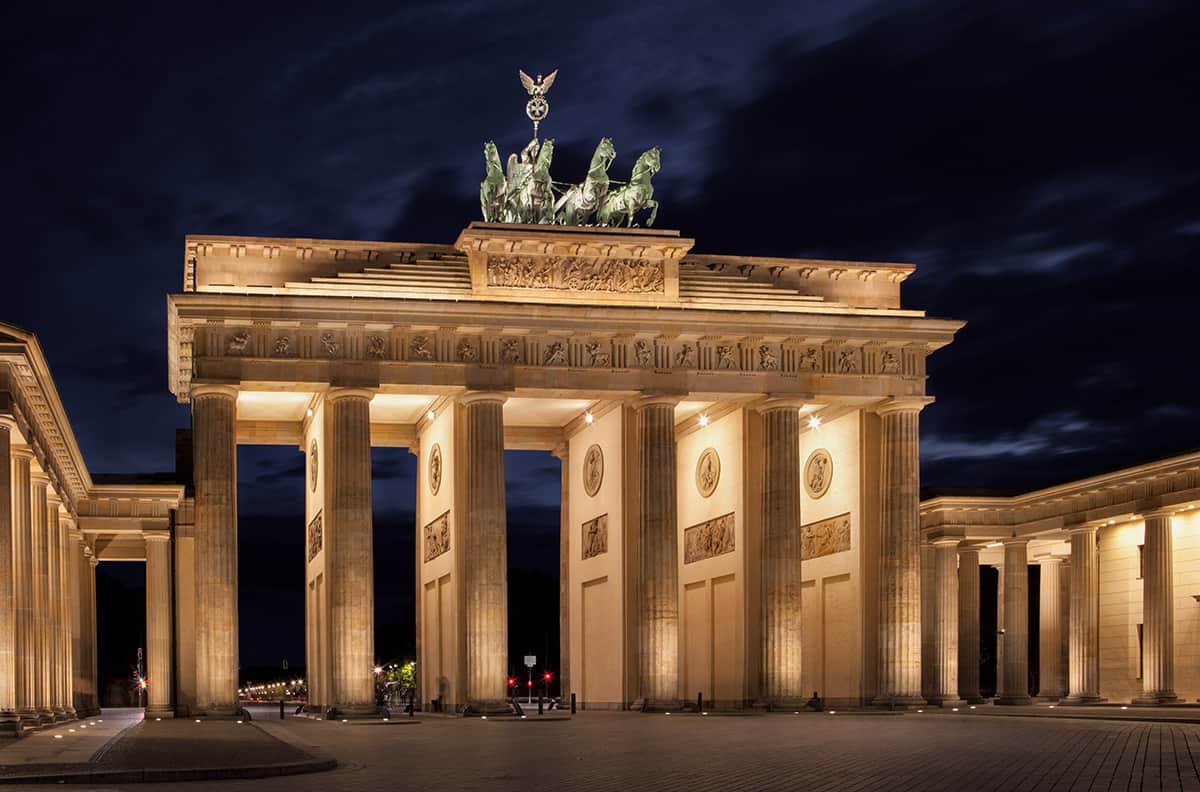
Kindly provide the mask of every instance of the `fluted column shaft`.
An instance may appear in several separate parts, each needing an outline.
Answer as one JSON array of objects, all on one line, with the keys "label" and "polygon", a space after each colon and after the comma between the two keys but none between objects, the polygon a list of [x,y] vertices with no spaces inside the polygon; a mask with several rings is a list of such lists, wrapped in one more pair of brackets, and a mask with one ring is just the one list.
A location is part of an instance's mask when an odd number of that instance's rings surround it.
[{"label": "fluted column shaft", "polygon": [[1031,702],[1028,690],[1028,540],[1022,537],[1004,540],[1004,655],[1002,672],[1004,676],[1003,695],[997,700],[997,704],[1026,704]]},{"label": "fluted column shaft", "polygon": [[936,652],[937,612],[936,563],[936,551],[933,545],[923,541],[920,552],[921,597],[921,697],[927,701],[937,701],[935,692],[938,688],[938,669],[935,657]]},{"label": "fluted column shaft", "polygon": [[14,490],[13,427],[8,423],[0,422],[0,733],[11,734],[20,730],[17,708],[17,626],[15,591],[18,583],[15,577],[16,536],[17,526],[15,518],[16,507]]},{"label": "fluted column shaft", "polygon": [[96,596],[95,570],[99,560],[89,550],[85,550],[84,572],[87,592],[83,606],[82,615],[86,617],[87,623],[84,633],[84,645],[86,649],[85,670],[88,675],[88,687],[89,714],[99,714],[100,708],[97,637]]},{"label": "fluted column shaft", "polygon": [[46,630],[48,693],[49,706],[56,720],[63,720],[66,715],[60,677],[64,650],[62,638],[62,611],[61,606],[63,574],[59,541],[61,529],[59,508],[62,503],[53,492],[48,489],[46,520],[47,524],[46,537],[47,591],[45,620]]},{"label": "fluted column shaft", "polygon": [[569,444],[565,443],[554,450],[553,455],[559,458],[561,463],[560,480],[560,544],[559,571],[560,575],[559,598],[560,643],[559,682],[560,695],[566,698],[571,694],[570,659],[570,594],[571,590],[570,573],[571,550],[570,535],[570,482],[571,474]]},{"label": "fluted column shaft", "polygon": [[374,663],[373,538],[369,408],[373,394],[368,390],[338,389],[327,393],[325,412],[327,512],[326,517],[330,574],[331,665],[333,689],[333,706],[341,716],[363,716],[375,713]]},{"label": "fluted column shaft", "polygon": [[959,644],[958,539],[943,539],[935,542],[934,586],[935,590],[934,611],[935,624],[933,661],[936,669],[933,700],[944,705],[960,702],[958,673],[959,653]]},{"label": "fluted column shaft", "polygon": [[786,405],[764,411],[762,422],[762,440],[764,452],[761,525],[762,543],[763,695],[769,705],[793,705],[803,698],[801,674],[802,613],[801,600],[801,544],[800,451],[799,447],[800,415],[796,406]]},{"label": "fluted column shaft", "polygon": [[17,708],[24,726],[36,725],[38,721],[36,702],[36,654],[37,643],[34,630],[34,579],[31,463],[34,454],[24,446],[14,449],[12,478],[14,533],[14,581],[16,652],[15,656]]},{"label": "fluted column shaft", "polygon": [[71,560],[71,541],[70,536],[74,523],[73,519],[68,512],[62,511],[59,515],[59,525],[57,546],[60,581],[57,603],[58,608],[57,615],[60,647],[56,668],[60,702],[66,717],[73,718],[77,716],[73,694],[73,671],[74,667],[73,652],[74,647],[71,616],[72,610],[72,600],[71,589],[75,576]]},{"label": "fluted column shaft", "polygon": [[51,701],[51,632],[52,626],[49,617],[50,554],[48,550],[49,524],[47,494],[50,479],[42,473],[35,472],[31,476],[32,485],[31,490],[33,595],[33,646],[34,650],[33,677],[33,704],[41,723],[53,722],[54,718]]},{"label": "fluted column shaft", "polygon": [[677,511],[676,496],[676,455],[673,400],[646,399],[636,406],[639,452],[638,488],[639,600],[640,651],[639,656],[639,681],[644,707],[670,706],[677,700],[679,682],[678,631],[679,621]]},{"label": "fluted column shaft", "polygon": [[236,462],[236,391],[232,388],[209,386],[192,389],[194,475],[196,496],[195,514],[196,640],[196,705],[199,712],[213,716],[231,716],[238,711],[237,493]]},{"label": "fluted column shaft", "polygon": [[146,591],[147,697],[146,717],[174,717],[172,702],[174,689],[172,644],[173,626],[171,593],[172,589],[171,537],[168,531],[149,531],[145,533],[146,555]]},{"label": "fluted column shaft", "polygon": [[467,675],[466,698],[472,711],[484,712],[503,709],[506,695],[507,661],[507,583],[503,405],[506,397],[500,393],[469,393],[460,399],[464,423],[466,461],[465,580],[467,642]]},{"label": "fluted column shaft", "polygon": [[1066,674],[1061,662],[1062,631],[1061,572],[1064,566],[1062,557],[1040,559],[1039,614],[1039,697],[1057,699],[1066,696]]},{"label": "fluted column shaft", "polygon": [[977,549],[959,549],[958,555],[958,693],[960,698],[971,703],[977,703],[982,700],[980,693],[980,590],[979,553]]},{"label": "fluted column shaft", "polygon": [[84,582],[81,564],[83,541],[82,533],[72,525],[68,531],[68,547],[67,566],[69,579],[68,590],[68,617],[70,634],[71,660],[70,686],[72,706],[79,716],[86,714],[87,704],[85,699],[84,648],[83,628],[84,624],[81,609]]},{"label": "fluted column shaft", "polygon": [[1159,704],[1177,701],[1174,689],[1174,624],[1173,545],[1171,513],[1168,509],[1146,513],[1144,524],[1143,575],[1143,693],[1136,701],[1140,704]]},{"label": "fluted column shaft", "polygon": [[879,684],[876,704],[921,704],[921,599],[919,505],[919,405],[901,401],[880,410],[882,442],[880,569],[880,606],[878,674]]},{"label": "fluted column shaft", "polygon": [[1099,701],[1099,592],[1097,528],[1089,526],[1075,529],[1071,533],[1071,599],[1070,608],[1069,687],[1067,703],[1085,703]]}]

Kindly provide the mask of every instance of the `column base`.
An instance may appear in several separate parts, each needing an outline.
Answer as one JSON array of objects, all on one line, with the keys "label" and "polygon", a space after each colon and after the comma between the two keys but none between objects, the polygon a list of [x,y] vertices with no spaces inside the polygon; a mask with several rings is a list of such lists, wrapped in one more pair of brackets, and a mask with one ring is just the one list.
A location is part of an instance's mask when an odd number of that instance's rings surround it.
[{"label": "column base", "polygon": [[977,705],[986,703],[987,699],[977,694],[975,695],[965,695],[960,692],[959,695],[962,701],[969,705]]},{"label": "column base", "polygon": [[788,711],[792,712],[803,711],[806,709],[813,709],[807,705],[811,699],[806,699],[798,697],[778,697],[756,700],[752,705],[752,709],[764,709],[769,712],[783,712]]},{"label": "column base", "polygon": [[222,705],[200,710],[194,713],[194,717],[210,720],[232,720],[246,717],[245,710],[239,706],[226,706]]},{"label": "column base", "polygon": [[927,704],[933,707],[950,708],[966,706],[968,701],[958,698],[947,698],[941,699],[933,697],[927,700]]},{"label": "column base", "polygon": [[633,710],[647,713],[662,712],[681,712],[684,708],[682,703],[676,699],[656,699],[642,698],[634,701],[630,708]]},{"label": "column base", "polygon": [[1006,696],[997,697],[995,701],[995,705],[1009,706],[1031,705],[1034,701],[1029,695],[1019,696]]},{"label": "column base", "polygon": [[78,719],[79,715],[77,711],[74,707],[65,707],[64,710],[65,717],[69,720],[73,720]]},{"label": "column base", "polygon": [[1180,703],[1177,695],[1172,691],[1165,691],[1155,693],[1145,694],[1131,700],[1131,705],[1136,706],[1157,706],[1175,704]]},{"label": "column base", "polygon": [[169,705],[161,705],[159,706],[147,706],[144,713],[144,718],[148,720],[153,718],[158,719],[173,719],[176,715],[173,707]]},{"label": "column base", "polygon": [[53,724],[56,720],[53,711],[48,709],[37,710],[36,715],[39,725],[46,725]]},{"label": "column base", "polygon": [[1106,698],[1098,696],[1076,696],[1070,695],[1060,700],[1059,704],[1072,706],[1079,705],[1087,705],[1103,703],[1107,701]]},{"label": "column base", "polygon": [[462,711],[463,717],[470,716],[512,715],[516,713],[516,709],[512,703],[504,698],[499,700],[489,700],[469,701]]},{"label": "column base", "polygon": [[918,695],[890,696],[878,696],[870,702],[870,706],[893,709],[904,709],[922,707],[926,705],[925,699]]},{"label": "column base", "polygon": [[68,717],[64,708],[58,707],[53,707],[51,710],[56,723],[68,720]]},{"label": "column base", "polygon": [[14,738],[22,736],[24,731],[20,717],[13,711],[0,713],[0,739],[7,738]]}]

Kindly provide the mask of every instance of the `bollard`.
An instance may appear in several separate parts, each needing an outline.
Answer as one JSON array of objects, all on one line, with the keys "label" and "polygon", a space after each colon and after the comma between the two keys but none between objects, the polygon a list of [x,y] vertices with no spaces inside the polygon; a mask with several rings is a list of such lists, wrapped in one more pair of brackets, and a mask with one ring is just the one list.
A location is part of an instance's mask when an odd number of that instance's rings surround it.
[{"label": "bollard", "polygon": [[539,694],[538,703],[538,715],[543,715],[543,696]]},{"label": "bollard", "polygon": [[573,691],[571,694],[571,714],[575,715],[577,711],[576,695]]},{"label": "bollard", "polygon": [[279,704],[279,716],[280,720],[285,719],[285,701],[281,697]]},{"label": "bollard", "polygon": [[697,712],[699,713],[703,712],[703,695],[702,691],[697,693]]}]

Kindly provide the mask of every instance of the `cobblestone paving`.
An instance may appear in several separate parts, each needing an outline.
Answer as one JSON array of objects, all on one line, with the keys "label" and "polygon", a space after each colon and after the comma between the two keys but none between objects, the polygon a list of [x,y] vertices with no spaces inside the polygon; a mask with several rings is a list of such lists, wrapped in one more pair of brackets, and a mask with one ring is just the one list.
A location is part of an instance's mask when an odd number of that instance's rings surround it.
[{"label": "cobblestone paving", "polygon": [[[546,723],[429,719],[416,726],[366,726],[295,719],[259,722],[270,731],[336,756],[343,766],[333,772],[276,779],[187,784],[187,788],[278,790],[370,790],[390,788],[488,790],[588,789],[706,792],[710,790],[971,790],[1200,790],[1200,726],[1191,724],[1071,720],[960,715],[829,715],[717,716],[590,713],[571,720]],[[182,789],[165,785],[137,785],[127,789]]]}]

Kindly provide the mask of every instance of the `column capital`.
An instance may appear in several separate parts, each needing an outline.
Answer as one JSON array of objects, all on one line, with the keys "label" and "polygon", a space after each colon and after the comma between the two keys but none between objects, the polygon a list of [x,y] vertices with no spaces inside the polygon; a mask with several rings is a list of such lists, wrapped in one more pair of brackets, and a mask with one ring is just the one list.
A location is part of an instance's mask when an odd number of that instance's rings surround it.
[{"label": "column capital", "polygon": [[31,446],[27,445],[13,445],[11,448],[11,453],[14,458],[29,461],[33,460],[35,456],[34,452]]},{"label": "column capital", "polygon": [[1001,539],[1002,544],[1006,546],[1015,545],[1028,545],[1030,538],[1026,536],[1014,536]]},{"label": "column capital", "polygon": [[369,389],[353,387],[334,387],[325,392],[324,397],[326,401],[332,402],[347,398],[361,398],[369,401],[374,398],[375,392]]},{"label": "column capital", "polygon": [[238,390],[235,386],[219,384],[193,384],[190,390],[190,395],[193,400],[197,398],[209,396],[221,396],[232,399],[237,399]]},{"label": "column capital", "polygon": [[569,455],[569,444],[565,442],[557,444],[551,451],[552,456],[560,459],[566,461]]},{"label": "column capital", "polygon": [[169,530],[165,529],[160,530],[156,529],[149,529],[142,532],[143,539],[147,542],[169,542],[171,538],[171,534]]},{"label": "column capital", "polygon": [[641,396],[637,397],[632,401],[632,405],[635,409],[639,410],[645,407],[660,405],[674,407],[682,401],[682,397],[678,395],[643,393]]},{"label": "column capital", "polygon": [[19,426],[14,416],[7,414],[0,414],[0,430],[7,430],[11,432],[19,432]]},{"label": "column capital", "polygon": [[1157,519],[1165,518],[1169,520],[1179,509],[1176,507],[1162,507],[1143,511],[1142,514],[1144,520]]},{"label": "column capital", "polygon": [[978,563],[978,556],[980,552],[980,548],[978,546],[970,545],[960,545],[958,549],[959,557],[961,558],[965,555],[970,554],[974,554],[976,563]]},{"label": "column capital", "polygon": [[935,547],[958,547],[961,542],[961,537],[946,537],[944,536],[928,540],[928,543]]},{"label": "column capital", "polygon": [[1069,556],[1059,556],[1051,555],[1034,559],[1034,562],[1040,565],[1058,565],[1069,561]]},{"label": "column capital", "polygon": [[909,412],[918,413],[926,406],[934,402],[934,398],[926,396],[896,397],[888,399],[875,405],[869,409],[879,415],[883,415],[896,412]]},{"label": "column capital", "polygon": [[83,532],[76,527],[69,527],[68,530],[68,536],[72,541],[83,542]]},{"label": "column capital", "polygon": [[53,511],[57,511],[63,504],[63,500],[56,490],[52,487],[47,487],[47,499],[48,507]]},{"label": "column capital", "polygon": [[467,407],[472,404],[486,402],[495,402],[502,405],[508,400],[509,394],[497,391],[477,390],[468,390],[457,396],[457,402]]},{"label": "column capital", "polygon": [[799,410],[812,403],[803,399],[791,397],[773,397],[755,406],[754,409],[763,414],[784,410],[796,410],[799,414]]},{"label": "column capital", "polygon": [[1104,521],[1087,523],[1066,527],[1067,532],[1072,535],[1090,533],[1094,535],[1104,523]]},{"label": "column capital", "polygon": [[51,481],[50,476],[43,470],[38,469],[36,470],[32,470],[30,476],[31,484],[36,487],[49,488]]}]

